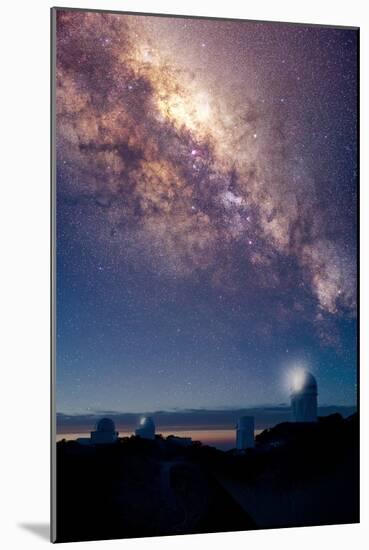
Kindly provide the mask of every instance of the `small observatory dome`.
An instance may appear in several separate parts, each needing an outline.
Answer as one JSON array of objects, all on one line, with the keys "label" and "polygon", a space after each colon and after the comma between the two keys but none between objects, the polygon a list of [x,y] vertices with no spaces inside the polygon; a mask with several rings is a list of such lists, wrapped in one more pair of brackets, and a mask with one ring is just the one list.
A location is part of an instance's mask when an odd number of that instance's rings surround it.
[{"label": "small observatory dome", "polygon": [[114,432],[115,430],[115,425],[113,421],[109,418],[102,418],[97,422],[96,427],[96,431],[103,432]]},{"label": "small observatory dome", "polygon": [[146,439],[155,439],[155,425],[153,419],[150,417],[143,417],[140,422],[140,423],[139,427],[135,430],[135,435]]},{"label": "small observatory dome", "polygon": [[318,393],[317,382],[314,376],[308,371],[304,369],[297,369],[293,373],[292,378],[291,405],[294,422],[317,422],[317,397]]},{"label": "small observatory dome", "polygon": [[102,418],[97,422],[95,431],[91,431],[91,443],[96,444],[106,444],[115,443],[118,439],[118,432],[116,431],[114,422],[109,418]]}]

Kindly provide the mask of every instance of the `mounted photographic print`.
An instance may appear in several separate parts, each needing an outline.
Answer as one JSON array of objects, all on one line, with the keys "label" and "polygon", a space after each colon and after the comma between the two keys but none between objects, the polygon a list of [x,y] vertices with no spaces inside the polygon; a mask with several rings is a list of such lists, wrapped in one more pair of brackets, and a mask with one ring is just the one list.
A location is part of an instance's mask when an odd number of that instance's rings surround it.
[{"label": "mounted photographic print", "polygon": [[52,540],[58,542],[220,532],[359,522],[359,467],[357,277],[358,114],[358,63],[359,33],[358,28],[55,8],[52,12],[52,464]]}]

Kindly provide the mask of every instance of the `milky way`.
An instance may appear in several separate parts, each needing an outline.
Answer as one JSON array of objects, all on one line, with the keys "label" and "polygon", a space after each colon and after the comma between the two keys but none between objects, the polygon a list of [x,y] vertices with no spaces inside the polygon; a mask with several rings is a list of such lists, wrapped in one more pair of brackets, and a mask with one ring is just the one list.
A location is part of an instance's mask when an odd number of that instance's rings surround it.
[{"label": "milky way", "polygon": [[[59,10],[57,21],[57,157],[59,217],[58,233],[79,249],[81,269],[90,272],[92,265],[109,273],[109,277],[126,285],[127,269],[145,272],[153,285],[155,307],[159,307],[172,287],[179,319],[182,302],[190,285],[201,295],[211,296],[208,315],[214,314],[213,297],[225,303],[221,334],[235,331],[233,316],[239,326],[247,318],[256,338],[273,338],[282,325],[286,333],[299,323],[316,335],[316,345],[342,351],[342,323],[351,323],[356,315],[355,204],[356,166],[355,64],[356,38],[355,31],[267,24],[146,17]],[[340,56],[353,65],[350,75],[340,73]],[[345,94],[350,96],[349,109],[343,112]],[[151,294],[147,287],[141,295]]]}]

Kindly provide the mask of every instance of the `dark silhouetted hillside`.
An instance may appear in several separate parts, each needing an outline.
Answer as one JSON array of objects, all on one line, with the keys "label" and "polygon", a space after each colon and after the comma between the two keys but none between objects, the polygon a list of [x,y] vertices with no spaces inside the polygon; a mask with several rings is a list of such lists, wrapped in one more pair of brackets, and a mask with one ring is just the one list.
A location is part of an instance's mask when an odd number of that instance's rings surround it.
[{"label": "dark silhouetted hillside", "polygon": [[264,431],[257,437],[255,449],[240,453],[236,451],[223,452],[196,442],[185,448],[159,436],[153,441],[133,437],[120,439],[115,445],[84,446],[73,441],[57,443],[57,496],[58,542],[84,540],[242,530],[275,527],[357,522],[359,518],[358,419],[356,414],[344,420],[339,414],[322,418],[315,424],[301,424],[283,423]]},{"label": "dark silhouetted hillside", "polygon": [[160,438],[152,441],[132,437],[123,439],[112,445],[84,446],[72,441],[59,443],[57,447],[57,542],[130,537],[137,537],[251,529],[255,527],[254,523],[228,493],[204,467],[189,458],[190,452]]}]

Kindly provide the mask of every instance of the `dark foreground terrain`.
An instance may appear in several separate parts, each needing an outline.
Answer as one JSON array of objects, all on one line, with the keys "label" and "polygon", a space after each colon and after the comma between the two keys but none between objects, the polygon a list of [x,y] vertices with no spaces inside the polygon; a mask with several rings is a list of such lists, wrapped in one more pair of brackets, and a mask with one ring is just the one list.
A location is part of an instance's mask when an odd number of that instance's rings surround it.
[{"label": "dark foreground terrain", "polygon": [[224,452],[196,443],[184,448],[157,435],[155,442],[134,437],[121,439],[114,445],[83,446],[73,441],[61,441],[57,446],[57,542],[245,530],[263,528],[342,523],[353,523],[359,521],[358,419],[356,414],[344,421],[339,414],[321,418],[317,424],[281,424],[258,435],[256,449],[240,454],[235,451]]}]

